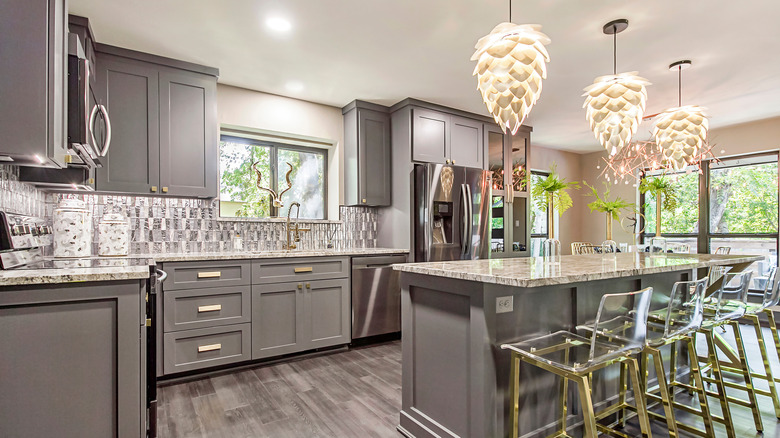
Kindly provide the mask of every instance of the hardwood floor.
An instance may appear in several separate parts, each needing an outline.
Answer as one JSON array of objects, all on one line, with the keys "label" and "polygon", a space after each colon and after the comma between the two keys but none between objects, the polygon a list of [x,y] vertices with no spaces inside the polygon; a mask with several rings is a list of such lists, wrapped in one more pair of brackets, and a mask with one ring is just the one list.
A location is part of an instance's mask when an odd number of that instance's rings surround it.
[{"label": "hardwood floor", "polygon": [[189,382],[160,387],[158,413],[159,418],[158,433],[159,438],[190,437],[223,437],[227,438],[272,437],[401,437],[396,430],[401,401],[401,355],[400,340],[389,343],[239,371]]},{"label": "hardwood floor", "polygon": [[[159,419],[158,434],[160,438],[190,437],[194,438],[303,437],[401,437],[396,430],[401,401],[401,343],[397,341],[384,344],[237,371],[203,379],[161,387],[159,391]],[[732,406],[737,434],[740,438],[762,436],[755,432],[750,411],[744,407]],[[775,417],[770,398],[759,397],[764,427],[764,437],[780,437],[780,424]],[[753,330],[743,330],[747,350],[752,364],[761,365]],[[653,422],[654,437],[668,437],[663,423]],[[628,423],[626,432],[639,434],[635,420]],[[780,373],[780,362],[772,355],[773,369]],[[717,425],[717,437],[726,437],[723,428]],[[766,388],[766,384],[757,381],[756,385]],[[769,333],[765,328],[765,339],[770,340]],[[735,392],[740,398],[745,395]]]}]

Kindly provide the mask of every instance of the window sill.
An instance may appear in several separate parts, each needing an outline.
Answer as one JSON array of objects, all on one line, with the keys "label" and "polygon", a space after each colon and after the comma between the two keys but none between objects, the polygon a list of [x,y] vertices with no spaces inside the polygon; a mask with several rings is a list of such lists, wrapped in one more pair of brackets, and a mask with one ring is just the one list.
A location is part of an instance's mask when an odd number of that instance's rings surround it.
[{"label": "window sill", "polygon": [[[286,223],[286,217],[264,218],[234,217],[220,217],[216,219],[219,222],[240,222],[263,223]],[[291,220],[300,223],[325,224],[343,224],[342,220],[312,219],[307,219],[303,218],[299,219],[291,218]]]}]

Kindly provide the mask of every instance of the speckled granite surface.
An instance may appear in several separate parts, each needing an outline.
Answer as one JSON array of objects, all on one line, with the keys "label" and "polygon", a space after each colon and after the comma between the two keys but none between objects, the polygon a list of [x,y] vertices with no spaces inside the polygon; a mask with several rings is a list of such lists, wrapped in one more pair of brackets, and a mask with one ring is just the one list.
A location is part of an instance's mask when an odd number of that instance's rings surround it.
[{"label": "speckled granite surface", "polygon": [[86,282],[143,279],[149,278],[149,268],[145,266],[126,266],[120,267],[80,268],[42,269],[0,271],[0,286],[10,286]]},{"label": "speckled granite surface", "polygon": [[336,250],[303,250],[248,252],[247,251],[231,252],[197,253],[181,253],[134,255],[137,257],[146,257],[151,258],[160,263],[165,262],[192,261],[223,260],[254,259],[283,258],[309,257],[332,256],[355,256],[372,255],[395,254],[407,254],[409,250],[386,248],[356,248],[358,249]]},{"label": "speckled granite surface", "polygon": [[763,260],[764,256],[736,255],[668,254],[653,256],[646,253],[621,253],[613,255],[594,254],[561,256],[558,263],[552,263],[542,258],[524,258],[418,263],[393,265],[395,270],[411,273],[520,287],[536,287],[667,272],[699,268],[715,265],[728,265]]},{"label": "speckled granite surface", "polygon": [[172,254],[134,254],[127,258],[119,258],[103,259],[108,267],[84,268],[77,267],[81,259],[77,260],[62,259],[56,261],[64,267],[56,269],[23,269],[0,271],[0,287],[8,286],[65,283],[77,282],[108,281],[149,278],[149,270],[147,266],[129,266],[122,261],[128,259],[148,259],[158,263],[167,262],[221,260],[254,259],[307,257],[334,256],[354,256],[396,254],[406,254],[409,250],[382,248],[372,248],[368,249],[332,250],[304,250],[282,251],[247,252],[184,253]]}]

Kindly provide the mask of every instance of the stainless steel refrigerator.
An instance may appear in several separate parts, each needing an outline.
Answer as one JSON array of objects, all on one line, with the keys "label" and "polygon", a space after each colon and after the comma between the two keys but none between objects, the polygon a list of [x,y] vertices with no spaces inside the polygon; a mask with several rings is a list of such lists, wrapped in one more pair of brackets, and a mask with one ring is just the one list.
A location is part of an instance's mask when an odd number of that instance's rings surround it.
[{"label": "stainless steel refrigerator", "polygon": [[413,170],[412,248],[415,262],[432,261],[463,260],[489,258],[490,250],[490,211],[491,187],[489,172],[479,169],[437,164],[417,164]]}]

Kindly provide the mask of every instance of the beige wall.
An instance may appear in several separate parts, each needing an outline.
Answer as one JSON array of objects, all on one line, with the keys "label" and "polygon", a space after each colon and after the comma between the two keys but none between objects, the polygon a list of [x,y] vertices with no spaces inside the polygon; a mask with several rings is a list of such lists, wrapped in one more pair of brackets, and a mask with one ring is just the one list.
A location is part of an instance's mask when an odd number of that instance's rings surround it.
[{"label": "beige wall", "polygon": [[[530,170],[543,171],[548,171],[552,165],[556,164],[558,173],[568,181],[582,181],[581,162],[581,154],[531,145]],[[581,203],[580,198],[582,190],[572,190],[568,193],[572,196],[574,206],[559,216],[557,231],[557,237],[561,242],[563,254],[570,254],[570,244],[574,241],[580,241],[582,228],[580,223],[581,219],[578,207]]]},{"label": "beige wall", "polygon": [[328,151],[328,188],[328,219],[338,219],[338,207],[343,201],[343,120],[340,108],[219,84],[217,92],[219,123],[305,136],[316,137],[333,141],[335,146]]},{"label": "beige wall", "polygon": [[720,151],[725,150],[725,156],[749,153],[760,152],[780,149],[780,117],[773,118],[711,130],[708,135],[709,142],[714,145],[714,151],[718,157],[721,155]]}]

